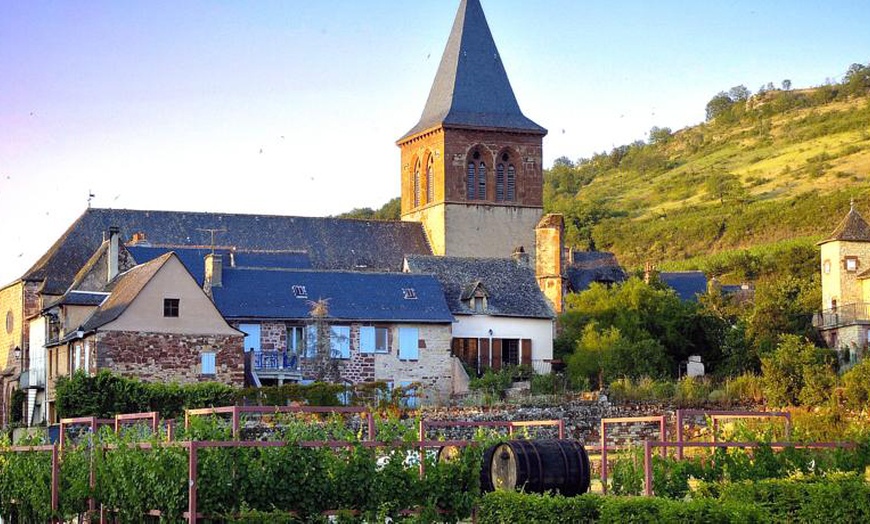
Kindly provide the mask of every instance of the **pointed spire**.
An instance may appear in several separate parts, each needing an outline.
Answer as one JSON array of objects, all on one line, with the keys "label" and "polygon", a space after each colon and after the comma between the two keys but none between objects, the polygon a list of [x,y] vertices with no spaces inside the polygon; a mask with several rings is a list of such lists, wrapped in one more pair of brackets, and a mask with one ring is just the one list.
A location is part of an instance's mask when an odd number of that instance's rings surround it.
[{"label": "pointed spire", "polygon": [[850,201],[850,209],[848,213],[829,237],[818,244],[837,241],[870,242],[870,226],[855,208],[854,199]]},{"label": "pointed spire", "polygon": [[466,127],[490,129],[506,129],[545,135],[548,131],[523,115],[512,89],[503,64],[489,28],[479,0],[461,0],[452,30],[420,121],[400,141],[411,136],[442,124]]}]

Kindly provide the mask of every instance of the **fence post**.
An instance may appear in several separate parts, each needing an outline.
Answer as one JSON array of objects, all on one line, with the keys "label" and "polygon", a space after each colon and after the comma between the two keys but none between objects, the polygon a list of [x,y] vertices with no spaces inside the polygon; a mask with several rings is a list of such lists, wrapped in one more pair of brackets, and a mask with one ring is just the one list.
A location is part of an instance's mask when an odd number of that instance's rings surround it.
[{"label": "fence post", "polygon": [[682,461],[683,457],[683,409],[677,409],[676,414],[676,431],[677,453],[677,458]]},{"label": "fence post", "polygon": [[607,494],[607,457],[606,434],[606,422],[602,418],[600,431],[601,435],[601,442],[600,446],[601,450],[601,476],[602,494]]},{"label": "fence post", "polygon": [[652,496],[653,492],[652,487],[652,459],[651,444],[648,440],[644,442],[644,494],[647,496]]},{"label": "fence post", "polygon": [[196,524],[197,520],[197,441],[189,441],[189,487],[188,522],[192,524]]},{"label": "fence post", "polygon": [[59,450],[57,444],[53,444],[52,449],[51,462],[52,466],[51,481],[51,497],[52,523],[59,522],[57,518],[57,514],[59,507]]}]

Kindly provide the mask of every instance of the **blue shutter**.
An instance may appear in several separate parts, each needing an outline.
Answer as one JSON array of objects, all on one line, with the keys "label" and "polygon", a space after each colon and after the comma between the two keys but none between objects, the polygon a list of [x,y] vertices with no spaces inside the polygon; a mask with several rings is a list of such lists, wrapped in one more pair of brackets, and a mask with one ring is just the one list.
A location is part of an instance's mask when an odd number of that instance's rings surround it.
[{"label": "blue shutter", "polygon": [[306,358],[315,358],[317,351],[317,329],[315,325],[306,326],[305,349],[305,354]]},{"label": "blue shutter", "polygon": [[402,360],[418,360],[419,356],[419,350],[418,348],[419,342],[418,328],[399,328],[399,358]]},{"label": "blue shutter", "polygon": [[359,345],[360,353],[374,353],[376,348],[376,331],[374,327],[364,326],[360,328],[360,340]]},{"label": "blue shutter", "polygon": [[252,351],[261,351],[261,328],[260,324],[240,324],[238,329],[245,333],[244,344],[244,351],[247,352]]},{"label": "blue shutter", "polygon": [[350,328],[346,326],[332,326],[330,340],[331,354],[333,358],[350,359]]},{"label": "blue shutter", "polygon": [[205,375],[212,375],[216,374],[216,357],[215,353],[211,352],[205,352],[201,354],[201,366],[202,370],[201,373]]}]

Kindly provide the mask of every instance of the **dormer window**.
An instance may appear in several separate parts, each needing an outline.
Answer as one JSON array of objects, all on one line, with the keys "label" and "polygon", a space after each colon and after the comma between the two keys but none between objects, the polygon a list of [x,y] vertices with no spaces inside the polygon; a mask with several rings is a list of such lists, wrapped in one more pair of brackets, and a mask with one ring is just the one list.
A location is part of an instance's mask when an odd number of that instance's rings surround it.
[{"label": "dormer window", "polygon": [[845,257],[845,268],[847,272],[857,272],[859,265],[857,257]]},{"label": "dormer window", "polygon": [[303,285],[292,285],[292,291],[295,298],[304,299],[308,299],[307,288]]},{"label": "dormer window", "polygon": [[402,289],[403,297],[406,300],[416,300],[417,298],[416,292],[414,288],[404,288]]}]

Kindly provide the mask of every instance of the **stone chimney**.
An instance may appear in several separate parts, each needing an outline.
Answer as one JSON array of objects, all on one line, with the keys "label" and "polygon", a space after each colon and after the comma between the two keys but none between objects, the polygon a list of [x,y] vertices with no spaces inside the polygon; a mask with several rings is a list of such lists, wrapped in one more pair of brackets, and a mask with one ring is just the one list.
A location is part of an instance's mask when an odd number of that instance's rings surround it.
[{"label": "stone chimney", "polygon": [[220,254],[211,253],[205,256],[205,269],[204,288],[208,290],[215,287],[222,287],[222,259]]},{"label": "stone chimney", "polygon": [[535,271],[538,284],[544,294],[551,302],[557,315],[563,311],[563,301],[566,290],[565,281],[564,224],[563,214],[546,214],[539,222],[535,229],[536,238],[535,251]]},{"label": "stone chimney", "polygon": [[120,255],[119,248],[119,243],[120,229],[116,226],[110,226],[109,231],[109,239],[107,259],[107,282],[111,282],[119,272],[119,259]]}]

